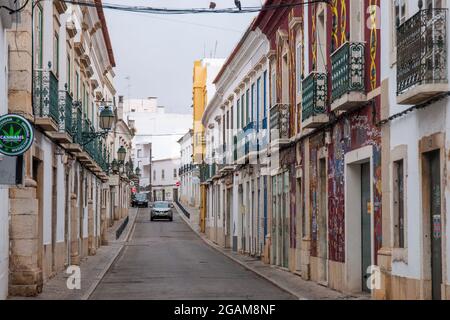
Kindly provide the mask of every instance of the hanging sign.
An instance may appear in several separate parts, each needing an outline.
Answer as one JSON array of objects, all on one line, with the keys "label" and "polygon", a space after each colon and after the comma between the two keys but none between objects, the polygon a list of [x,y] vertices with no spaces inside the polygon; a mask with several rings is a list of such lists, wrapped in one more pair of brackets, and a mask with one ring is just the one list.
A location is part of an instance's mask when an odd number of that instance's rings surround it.
[{"label": "hanging sign", "polygon": [[17,156],[21,155],[27,151],[31,146],[33,142],[34,136],[33,129],[29,121],[23,117],[19,115],[13,114],[7,114],[0,117],[0,153],[9,156]]}]

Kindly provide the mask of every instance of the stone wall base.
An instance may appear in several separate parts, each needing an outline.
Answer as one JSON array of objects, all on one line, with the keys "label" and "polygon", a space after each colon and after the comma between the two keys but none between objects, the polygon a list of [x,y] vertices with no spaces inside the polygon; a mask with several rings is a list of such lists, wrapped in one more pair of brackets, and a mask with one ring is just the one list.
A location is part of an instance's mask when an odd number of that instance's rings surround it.
[{"label": "stone wall base", "polygon": [[9,282],[9,296],[24,296],[26,297],[35,296],[42,292],[43,282],[42,272],[39,270],[25,270],[21,271],[15,271],[14,273],[10,273]]}]

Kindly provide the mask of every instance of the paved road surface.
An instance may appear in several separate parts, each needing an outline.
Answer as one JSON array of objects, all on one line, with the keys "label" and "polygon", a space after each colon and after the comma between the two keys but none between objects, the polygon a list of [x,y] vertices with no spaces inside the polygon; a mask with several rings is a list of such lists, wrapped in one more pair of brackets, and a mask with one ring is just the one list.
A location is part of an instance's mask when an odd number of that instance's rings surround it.
[{"label": "paved road surface", "polygon": [[149,222],[149,209],[140,209],[136,222],[134,233],[121,254],[91,296],[91,299],[258,299],[294,299],[294,297],[239,265],[208,246],[189,228],[179,215],[175,213],[173,222],[159,221]]}]

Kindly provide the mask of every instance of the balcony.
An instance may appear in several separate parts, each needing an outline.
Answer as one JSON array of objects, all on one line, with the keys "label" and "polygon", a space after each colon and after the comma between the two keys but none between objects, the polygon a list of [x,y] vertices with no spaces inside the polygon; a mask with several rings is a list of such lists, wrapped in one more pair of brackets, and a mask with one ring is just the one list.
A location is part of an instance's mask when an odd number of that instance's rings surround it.
[{"label": "balcony", "polygon": [[325,73],[313,72],[304,79],[302,84],[303,90],[303,94],[302,98],[303,102],[302,109],[302,127],[305,129],[318,127],[323,124],[328,122],[327,105],[327,76]]},{"label": "balcony", "polygon": [[72,106],[73,104],[72,97],[67,90],[59,91],[59,130],[56,132],[49,132],[49,136],[54,140],[58,142],[63,144],[72,143],[72,133],[73,129],[72,118]]},{"label": "balcony", "polygon": [[209,173],[209,166],[205,164],[201,164],[199,168],[200,174],[200,181],[201,183],[205,183],[210,178]]},{"label": "balcony", "polygon": [[224,142],[223,147],[222,162],[220,166],[220,172],[225,173],[226,173],[230,172],[234,170],[233,159],[234,158],[232,150],[228,150],[231,148],[225,143]]},{"label": "balcony", "polygon": [[429,9],[425,10],[421,10],[397,28],[397,103],[409,105],[422,103],[442,93],[449,91],[448,79],[447,52],[447,36],[446,32],[447,20],[447,9]]},{"label": "balcony", "polygon": [[59,98],[58,89],[58,81],[53,73],[54,72],[43,70],[36,70],[33,79],[34,86],[33,101],[33,107],[35,118],[35,124],[40,127],[45,131],[52,132],[58,131],[59,121],[59,111],[58,102]]},{"label": "balcony", "polygon": [[245,154],[246,140],[246,135],[244,130],[240,129],[237,133],[236,138],[236,152],[235,150],[236,156],[236,164],[241,164],[245,163],[245,159],[246,153]]},{"label": "balcony", "polygon": [[257,125],[256,121],[250,121],[244,128],[245,139],[244,152],[245,156],[249,156],[249,155],[254,153],[257,152]]},{"label": "balcony", "polygon": [[290,126],[289,120],[290,116],[290,106],[287,104],[277,104],[272,106],[270,110],[270,140],[272,144],[285,144],[290,142],[289,130]]},{"label": "balcony", "polygon": [[346,42],[331,55],[332,66],[331,77],[332,89],[331,96],[332,98],[331,111],[346,111],[361,104],[367,100],[365,86],[365,44],[358,42]]}]

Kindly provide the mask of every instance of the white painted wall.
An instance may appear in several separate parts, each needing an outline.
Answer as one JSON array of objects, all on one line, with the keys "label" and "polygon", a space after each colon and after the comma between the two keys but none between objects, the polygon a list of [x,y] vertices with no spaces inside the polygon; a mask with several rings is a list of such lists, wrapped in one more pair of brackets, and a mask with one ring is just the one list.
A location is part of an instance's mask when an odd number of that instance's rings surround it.
[{"label": "white painted wall", "polygon": [[[405,210],[407,225],[407,261],[392,261],[392,275],[418,279],[422,278],[423,243],[422,238],[423,233],[422,218],[421,184],[420,163],[418,144],[421,138],[443,131],[447,138],[450,132],[450,115],[447,111],[450,106],[449,100],[445,99],[433,104],[422,110],[417,110],[391,122],[390,127],[390,136],[391,150],[398,146],[407,145],[407,157],[406,206]],[[391,1],[381,1],[381,49],[382,58],[381,69],[381,80],[389,79],[389,102],[391,115],[401,112],[411,106],[396,105],[396,69],[394,50],[392,45],[393,23],[392,5]],[[450,209],[450,204],[446,200],[447,223],[447,245],[442,247],[446,255],[447,276],[446,283],[449,283],[450,267],[450,249],[448,233],[450,229],[449,215]],[[407,19],[418,11],[417,5],[407,2]],[[445,199],[450,198],[450,192],[447,187],[445,191]],[[450,146],[450,142],[446,138],[446,151]]]},{"label": "white painted wall", "polygon": [[43,135],[39,134],[40,139],[36,139],[40,142],[40,146],[42,150],[44,159],[43,160],[43,207],[43,245],[51,244],[51,240],[52,228],[51,224],[52,204],[52,164],[53,160],[52,143],[48,138]]}]

